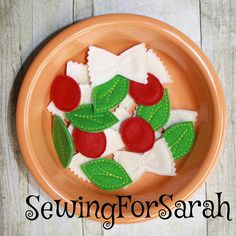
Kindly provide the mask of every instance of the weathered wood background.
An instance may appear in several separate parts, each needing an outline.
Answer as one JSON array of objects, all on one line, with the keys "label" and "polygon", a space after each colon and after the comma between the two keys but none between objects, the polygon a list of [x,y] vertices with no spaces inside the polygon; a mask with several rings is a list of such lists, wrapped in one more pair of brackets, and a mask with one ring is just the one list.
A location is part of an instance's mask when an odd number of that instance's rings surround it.
[{"label": "weathered wood background", "polygon": [[[236,0],[230,0],[83,0],[0,0],[0,62],[1,66],[0,73],[0,120],[1,124],[0,135],[0,235],[12,236],[29,235],[125,235],[200,235],[204,236],[209,235],[236,235],[236,127],[235,123],[236,91]],[[218,164],[205,185],[194,197],[203,200],[207,198],[216,200],[215,191],[223,192],[224,199],[230,201],[232,221],[220,218],[212,219],[204,219],[199,213],[194,219],[183,220],[173,219],[166,221],[155,219],[148,222],[132,225],[117,225],[110,231],[103,230],[101,224],[83,219],[62,219],[54,218],[50,220],[38,219],[32,222],[27,220],[24,215],[26,209],[25,198],[30,194],[40,194],[42,201],[48,201],[49,197],[40,189],[31,176],[22,160],[17,143],[15,127],[15,114],[17,95],[25,72],[40,48],[58,32],[67,26],[82,19],[96,15],[120,12],[142,14],[163,20],[182,31],[198,44],[213,62],[223,86],[226,95],[228,114],[228,124],[226,142]]]}]

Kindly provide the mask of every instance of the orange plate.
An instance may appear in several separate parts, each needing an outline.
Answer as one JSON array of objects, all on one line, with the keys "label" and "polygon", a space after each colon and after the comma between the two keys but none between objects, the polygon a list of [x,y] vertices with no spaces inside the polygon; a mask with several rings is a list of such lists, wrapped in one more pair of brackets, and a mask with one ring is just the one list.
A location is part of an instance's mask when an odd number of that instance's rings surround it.
[{"label": "orange plate", "polygon": [[[21,88],[17,106],[17,133],[21,150],[25,161],[32,174],[42,188],[54,199],[62,199],[66,201],[82,196],[84,200],[98,200],[100,204],[117,202],[115,195],[132,195],[132,200],[148,201],[157,200],[160,195],[166,193],[174,195],[174,200],[188,198],[197,188],[203,184],[215,164],[224,139],[226,124],[226,116],[225,101],[221,86],[213,67],[200,49],[188,38],[183,34],[170,26],[157,20],[142,16],[126,14],[112,14],[88,19],[71,26],[58,35],[46,45],[36,58],[28,70]],[[50,86],[55,76],[65,72],[66,60],[76,60],[86,64],[86,54],[89,46],[94,45],[118,54],[140,42],[144,42],[150,48],[156,51],[167,67],[173,79],[173,83],[168,86],[171,103],[171,107],[177,109],[188,109],[197,111],[198,115],[196,127],[196,139],[191,153],[177,162],[177,176],[173,177],[155,175],[147,172],[141,179],[127,188],[117,191],[103,191],[73,175],[69,170],[63,169],[59,162],[53,146],[51,134],[51,115],[46,108],[49,102],[49,94]],[[117,218],[116,223],[130,223],[145,220],[144,216],[136,219],[128,210],[125,219]],[[158,216],[158,208],[152,208],[150,212],[152,217]],[[174,207],[174,202],[166,200],[166,204],[170,207]],[[91,218],[97,220],[91,212]],[[81,207],[77,206],[77,214]],[[139,210],[137,205],[136,210]],[[115,213],[118,213],[116,208]]]}]

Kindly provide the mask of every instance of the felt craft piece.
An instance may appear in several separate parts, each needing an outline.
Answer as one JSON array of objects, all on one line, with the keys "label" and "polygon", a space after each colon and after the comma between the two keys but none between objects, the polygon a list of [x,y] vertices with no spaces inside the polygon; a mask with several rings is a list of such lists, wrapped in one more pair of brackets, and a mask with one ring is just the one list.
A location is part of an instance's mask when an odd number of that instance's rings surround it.
[{"label": "felt craft piece", "polygon": [[111,127],[111,128],[117,131],[118,131],[122,122],[129,117],[130,117],[130,113],[125,109],[121,107],[117,107],[115,111],[113,113],[117,118],[120,121]]},{"label": "felt craft piece", "polygon": [[106,148],[106,142],[107,144],[105,133],[103,132],[92,133],[90,132],[80,130],[76,128],[73,129],[72,135],[76,152],[79,152],[85,156],[88,157],[92,158],[96,158],[100,157],[105,150]]},{"label": "felt craft piece", "polygon": [[170,116],[168,122],[162,127],[165,129],[169,128],[172,124],[178,123],[186,121],[196,122],[197,112],[189,110],[171,110],[170,112]]},{"label": "felt craft piece", "polygon": [[118,132],[112,129],[105,129],[104,132],[106,137],[107,143],[105,152],[102,155],[103,157],[108,156],[108,155],[113,153],[118,150],[122,149],[126,146],[125,145],[121,137],[121,134]]},{"label": "felt craft piece", "polygon": [[74,127],[71,123],[67,128],[69,133],[70,133],[71,136],[74,128]]},{"label": "felt craft piece", "polygon": [[135,103],[134,99],[128,94],[127,94],[123,101],[119,104],[119,107],[126,109],[128,112],[130,109]]},{"label": "felt craft piece", "polygon": [[93,91],[93,105],[95,112],[105,111],[110,109],[118,105],[126,96],[128,92],[129,82],[126,78],[120,75],[115,75],[112,79],[105,83],[94,88]]},{"label": "felt craft piece", "polygon": [[120,151],[114,152],[114,160],[124,167],[124,168],[131,178],[133,183],[137,180],[146,172],[150,172],[159,175],[172,176],[176,175],[176,171],[174,159],[170,150],[167,143],[166,143],[165,139],[161,138],[155,142],[153,148],[143,154],[133,153],[134,152]]},{"label": "felt craft piece", "polygon": [[168,72],[165,66],[161,60],[154,52],[152,49],[149,49],[146,54],[146,57],[147,71],[152,74],[157,78],[159,79],[162,84],[164,84],[171,83],[172,81],[171,77]]},{"label": "felt craft piece", "polygon": [[162,85],[158,79],[153,75],[149,73],[147,78],[148,82],[147,84],[143,84],[132,81],[130,83],[129,93],[138,105],[139,104],[147,106],[155,105],[157,103],[161,100],[164,94],[164,89]]},{"label": "felt craft piece", "polygon": [[91,85],[87,84],[80,84],[81,95],[81,99],[80,103],[81,105],[84,104],[91,104],[92,102],[92,89]]},{"label": "felt craft piece", "polygon": [[195,137],[195,134],[193,122],[184,122],[180,123],[174,124],[164,132],[163,137],[168,144],[168,145],[171,150],[174,159],[177,160],[189,153],[192,148]]},{"label": "felt craft piece", "polygon": [[138,107],[137,114],[138,117],[142,117],[144,119],[151,125],[154,130],[158,130],[165,125],[169,118],[170,112],[170,105],[168,93],[167,89],[165,89],[164,95],[161,101],[155,105],[151,106],[144,106],[142,105]]},{"label": "felt craft piece", "polygon": [[176,175],[176,172],[174,159],[170,150],[164,138],[160,138],[162,139],[157,140],[154,145],[152,149],[144,153],[143,158],[143,165],[145,166],[145,170],[148,172],[155,173],[153,174],[168,176],[172,176]]},{"label": "felt craft piece", "polygon": [[138,153],[142,153],[147,151],[153,147],[155,140],[155,135],[154,131],[149,123],[143,119],[138,117],[131,117],[122,122],[120,129],[122,139],[129,151],[137,152]]},{"label": "felt craft piece", "polygon": [[53,115],[57,115],[58,116],[62,119],[65,120],[66,117],[64,112],[58,109],[53,102],[50,102],[48,106],[47,105],[47,110],[53,114]]},{"label": "felt craft piece", "polygon": [[126,171],[132,180],[132,182],[134,182],[140,178],[145,172],[145,169],[143,165],[143,158],[141,154],[125,151],[116,151],[118,152],[114,152],[114,156],[113,159],[123,167]]},{"label": "felt craft piece", "polygon": [[69,170],[73,172],[73,174],[74,174],[86,181],[90,182],[90,181],[86,175],[84,173],[80,167],[81,165],[90,161],[94,160],[95,159],[86,157],[80,153],[76,153],[78,154],[73,155],[72,160],[69,166]]},{"label": "felt craft piece", "polygon": [[111,53],[103,49],[93,46],[89,46],[88,57],[88,66],[89,74],[93,88],[94,87],[105,83],[118,74],[123,76],[130,80],[132,80],[141,83],[147,83],[146,74],[147,74],[146,57],[146,53],[147,49],[145,48],[145,44],[139,44],[127,50],[118,56]]},{"label": "felt craft piece", "polygon": [[162,132],[160,131],[155,131],[155,138],[156,140],[162,137]]},{"label": "felt craft piece", "polygon": [[81,169],[83,170],[85,174],[90,180],[93,183],[99,188],[105,190],[115,190],[120,189],[126,186],[132,182],[132,181],[123,167],[114,161],[106,158],[99,158],[101,159],[94,160],[81,165]]},{"label": "felt craft piece", "polygon": [[52,83],[51,87],[50,94],[51,99],[57,108],[63,111],[67,112],[71,111],[76,108],[79,104],[81,96],[81,93],[79,85],[71,78],[65,75],[60,75],[56,77]]},{"label": "felt craft piece", "polygon": [[52,135],[54,146],[55,149],[61,163],[64,167],[68,167],[71,161],[74,149],[72,137],[71,136],[67,129],[67,128],[60,117],[55,115],[53,119]]},{"label": "felt craft piece", "polygon": [[77,83],[82,84],[87,84],[89,83],[88,66],[83,64],[80,64],[76,62],[70,61],[68,61],[66,67],[66,75],[74,79]]},{"label": "felt craft piece", "polygon": [[67,119],[76,127],[81,130],[91,132],[98,132],[102,131],[107,128],[113,126],[116,122],[117,124],[118,120],[110,111],[106,111],[97,113],[94,112],[93,107],[91,104],[83,104],[85,105],[81,105],[75,110],[66,114]]}]

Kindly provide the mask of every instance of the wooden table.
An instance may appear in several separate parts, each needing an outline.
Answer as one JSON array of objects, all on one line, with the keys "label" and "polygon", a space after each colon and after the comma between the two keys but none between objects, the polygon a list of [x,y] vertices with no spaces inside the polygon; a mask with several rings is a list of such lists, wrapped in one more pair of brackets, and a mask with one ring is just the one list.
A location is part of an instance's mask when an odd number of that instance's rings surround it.
[{"label": "wooden table", "polygon": [[[1,122],[0,135],[0,177],[0,235],[12,236],[19,235],[113,235],[178,235],[202,235],[236,235],[236,128],[235,122],[236,112],[236,0],[230,0],[82,0],[0,0],[0,61],[1,65],[0,74],[0,118]],[[41,195],[42,203],[50,199],[38,186],[23,163],[17,142],[15,124],[15,116],[17,96],[24,75],[33,58],[46,42],[65,27],[82,19],[96,15],[119,12],[141,14],[160,19],[182,31],[198,44],[212,61],[222,83],[226,95],[228,114],[228,124],[225,145],[218,164],[205,185],[193,198],[203,200],[207,198],[216,200],[215,192],[223,192],[224,200],[230,201],[232,221],[228,221],[224,218],[204,219],[198,211],[195,218],[186,220],[173,218],[167,221],[156,219],[144,223],[129,225],[117,225],[109,231],[103,230],[102,224],[83,219],[54,218],[49,220],[38,219],[32,222],[27,220],[24,215],[27,208],[25,198],[30,194]]]}]

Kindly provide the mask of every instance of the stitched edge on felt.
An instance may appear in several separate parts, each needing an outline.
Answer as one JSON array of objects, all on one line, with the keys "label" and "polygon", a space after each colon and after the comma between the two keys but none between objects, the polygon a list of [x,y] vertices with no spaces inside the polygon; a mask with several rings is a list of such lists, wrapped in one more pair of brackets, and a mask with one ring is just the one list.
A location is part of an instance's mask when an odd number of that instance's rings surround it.
[{"label": "stitched edge on felt", "polygon": [[[153,145],[148,146],[147,151],[151,149],[154,145],[155,143],[155,133],[154,136],[154,141]],[[143,120],[139,120],[137,121],[143,123],[148,121],[145,120],[141,117],[139,117]],[[131,143],[127,142],[131,148],[134,148],[134,150],[137,150],[134,145],[130,145],[130,144]],[[122,139],[125,141],[127,141],[127,138],[125,137],[123,137],[122,133],[121,135]],[[151,127],[151,129],[153,129],[151,125],[149,124]],[[144,152],[146,152],[145,150]],[[125,142],[124,143],[125,145]]]},{"label": "stitched edge on felt", "polygon": [[[188,129],[188,128],[185,130],[177,140],[177,144],[176,141],[174,144],[170,145],[168,144],[169,148],[170,148],[174,158],[176,160],[184,155],[186,155],[191,149],[191,147],[193,144],[195,134],[194,134],[194,130],[193,123],[190,127],[189,124],[193,122],[189,122],[177,126],[172,129],[173,130],[168,130],[165,132],[165,136],[162,136],[165,138],[169,136],[171,132],[180,127],[187,126],[192,130],[193,130],[193,132],[191,132],[191,137],[189,141],[189,143],[183,152],[176,156],[175,155],[177,151],[177,147],[174,147],[179,144],[183,136],[187,133]],[[169,143],[167,141],[165,142]]]},{"label": "stitched edge on felt", "polygon": [[[109,100],[112,93],[113,93],[114,89],[121,80],[123,88],[122,91],[122,96],[109,105],[104,106],[99,108],[97,108],[97,104],[98,90],[100,88],[95,88],[94,93],[94,109],[97,111],[103,111],[112,108],[120,103],[125,97],[128,92],[128,84],[129,86],[128,80],[125,78],[118,78],[117,82],[111,87],[111,93],[109,90],[108,94],[110,94],[108,100]],[[125,81],[126,79],[127,81]]]},{"label": "stitched edge on felt", "polygon": [[[127,178],[128,179],[124,182],[116,185],[105,185],[100,183],[91,176],[85,168],[85,167],[89,165],[93,165],[94,161],[92,161],[81,165],[81,168],[84,172],[89,178],[92,182],[98,185],[99,186],[107,188],[105,189],[114,190],[118,188],[116,187],[124,186],[128,184],[128,183],[132,183],[132,181],[128,174],[127,173],[122,166],[117,163],[114,161],[112,161],[112,163],[118,167]],[[104,162],[108,163],[109,162],[111,163],[111,160],[107,159],[102,159],[100,160],[96,160],[96,162]],[[113,174],[111,174],[108,172],[104,170],[101,171],[106,172],[110,175],[106,175],[109,176],[113,176]]]},{"label": "stitched edge on felt", "polygon": [[[105,114],[97,113],[96,116],[99,117],[104,117],[104,114],[108,115],[112,120],[111,122],[101,126],[95,127],[90,127],[90,128],[83,125],[79,124],[81,122],[77,122],[76,119],[77,118],[72,117],[71,113],[66,113],[66,116],[71,122],[73,124],[78,128],[84,129],[86,131],[101,131],[115,124],[119,121],[116,116],[114,116],[111,112],[107,111],[103,113]],[[77,115],[77,117],[81,118],[92,119],[92,120],[102,124],[103,123],[98,120],[95,119],[97,118],[92,116],[86,115]],[[81,110],[87,107],[85,107],[84,105],[84,107],[80,107]]]},{"label": "stitched edge on felt", "polygon": [[[64,167],[68,167],[71,162],[73,154],[74,148],[73,141],[71,136],[67,128],[62,120],[59,116],[55,115],[54,120],[55,118],[54,123],[55,121],[55,120],[59,121],[60,125],[56,128],[62,128],[65,133],[64,133],[67,138],[68,138],[69,146],[69,151],[70,155],[68,159],[67,157],[66,163],[62,163],[60,156],[58,153],[57,154],[60,160],[60,161]],[[54,142],[54,138],[55,138],[56,135],[58,140],[59,144],[59,145],[62,149],[63,154],[63,159],[66,159],[65,154],[65,149],[62,144],[62,140],[61,136],[59,136],[54,134],[54,128],[53,129],[53,140],[54,148],[56,149]],[[57,150],[55,151],[57,152]],[[54,127],[54,124],[53,126]]]},{"label": "stitched edge on felt", "polygon": [[[141,106],[138,108],[137,115],[138,116],[145,119],[153,128],[155,131],[162,127],[168,120],[168,115],[170,110],[170,106],[168,94],[167,90],[165,88],[165,93],[163,97],[163,99],[159,105],[159,107],[157,102],[156,106],[157,104],[157,108],[154,107],[152,111],[151,112],[150,116],[147,121],[142,114],[142,112],[145,107],[146,106]],[[153,119],[155,115],[164,105],[165,110],[164,111],[164,116],[161,120],[157,120],[157,123],[152,122]],[[155,106],[154,104],[153,106]]]}]

